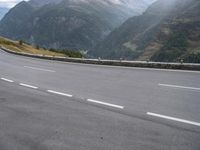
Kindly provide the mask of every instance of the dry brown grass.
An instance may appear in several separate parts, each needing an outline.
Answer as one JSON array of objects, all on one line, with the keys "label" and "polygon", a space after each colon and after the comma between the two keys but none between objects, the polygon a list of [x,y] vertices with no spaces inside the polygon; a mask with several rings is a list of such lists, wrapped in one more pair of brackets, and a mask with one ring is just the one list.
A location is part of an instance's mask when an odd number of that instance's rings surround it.
[{"label": "dry brown grass", "polygon": [[65,56],[64,54],[55,52],[50,52],[52,51],[46,50],[41,48],[37,49],[30,45],[24,43],[21,45],[20,46],[19,41],[15,41],[11,40],[1,37],[0,38],[0,46],[2,46],[13,51],[20,52],[22,52],[32,54],[46,55],[51,56]]}]

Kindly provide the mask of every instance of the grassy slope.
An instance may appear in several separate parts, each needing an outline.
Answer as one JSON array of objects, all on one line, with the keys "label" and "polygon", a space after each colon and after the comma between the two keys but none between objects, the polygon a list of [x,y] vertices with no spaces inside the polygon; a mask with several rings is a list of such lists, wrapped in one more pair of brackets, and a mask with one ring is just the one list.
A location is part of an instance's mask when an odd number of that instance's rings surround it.
[{"label": "grassy slope", "polygon": [[64,54],[56,52],[52,52],[48,50],[46,50],[41,48],[37,49],[30,45],[23,43],[21,46],[18,41],[15,41],[11,40],[1,37],[0,38],[0,46],[2,46],[13,51],[20,52],[28,53],[33,54],[49,55],[50,56],[67,56]]}]

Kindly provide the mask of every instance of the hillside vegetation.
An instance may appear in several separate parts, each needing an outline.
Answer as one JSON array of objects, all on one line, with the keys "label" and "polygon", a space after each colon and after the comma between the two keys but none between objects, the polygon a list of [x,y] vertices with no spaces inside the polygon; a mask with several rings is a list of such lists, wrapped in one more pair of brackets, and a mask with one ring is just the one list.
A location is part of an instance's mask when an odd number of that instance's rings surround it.
[{"label": "hillside vegetation", "polygon": [[61,51],[52,49],[48,50],[43,48],[41,48],[38,46],[33,47],[33,46],[30,45],[25,43],[22,41],[15,41],[1,37],[0,38],[0,48],[1,46],[3,47],[11,50],[17,52],[22,52],[32,54],[37,54],[42,55],[51,56],[72,57],[80,58],[83,57],[81,53],[80,52],[76,52],[67,50],[63,50]]},{"label": "hillside vegetation", "polygon": [[[42,0],[31,0],[29,1],[23,1],[18,4],[7,13],[0,23],[0,35],[7,38],[17,40],[21,39],[27,42],[32,44],[39,45],[42,47],[60,49],[70,49],[79,51],[80,50],[89,50],[93,48],[98,43],[101,41],[115,28],[121,25],[124,21],[130,17],[141,14],[149,5],[152,0],[148,0],[148,3],[144,1],[132,0],[129,2],[129,0],[119,0],[119,4],[114,1],[110,0]],[[131,5],[133,1],[134,3],[133,7],[128,7],[131,2]]]},{"label": "hillside vegetation", "polygon": [[185,63],[186,62],[196,63],[200,63],[200,0],[159,0],[151,5],[143,15],[137,16],[132,18],[127,21],[121,26],[112,32],[103,42],[99,43],[97,47],[89,53],[93,56],[97,57],[101,57],[109,59],[117,59],[122,58],[134,60],[150,60],[154,61],[177,62],[183,59]]}]

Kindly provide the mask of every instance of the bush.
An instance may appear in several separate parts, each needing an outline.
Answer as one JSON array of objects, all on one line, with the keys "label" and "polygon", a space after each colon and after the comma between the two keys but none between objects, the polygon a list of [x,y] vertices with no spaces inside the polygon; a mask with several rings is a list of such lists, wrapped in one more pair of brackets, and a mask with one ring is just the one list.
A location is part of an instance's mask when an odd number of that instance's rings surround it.
[{"label": "bush", "polygon": [[188,54],[183,57],[184,61],[184,62],[189,63],[200,63],[200,53],[190,53],[192,54]]},{"label": "bush", "polygon": [[69,57],[78,58],[83,58],[82,52],[81,54],[79,51],[65,50],[57,50],[52,48],[48,50],[51,50],[49,51],[55,52],[62,53]]},{"label": "bush", "polygon": [[73,51],[65,50],[62,52],[69,57],[80,58],[82,58],[83,57],[81,53],[77,51]]},{"label": "bush", "polygon": [[24,42],[21,40],[19,41],[19,45],[23,45]]},{"label": "bush", "polygon": [[151,58],[152,61],[167,62],[176,62],[177,60],[183,53],[181,50],[166,50],[162,51],[162,50],[158,52]]},{"label": "bush", "polygon": [[39,45],[36,45],[36,49],[40,50],[38,49],[40,49]]}]

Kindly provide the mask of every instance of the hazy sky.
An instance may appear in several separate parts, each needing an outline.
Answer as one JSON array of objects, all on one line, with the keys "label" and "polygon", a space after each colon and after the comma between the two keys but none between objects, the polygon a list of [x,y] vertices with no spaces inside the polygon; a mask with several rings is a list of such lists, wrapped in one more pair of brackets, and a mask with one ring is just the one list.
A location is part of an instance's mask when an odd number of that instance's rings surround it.
[{"label": "hazy sky", "polygon": [[[23,0],[0,0],[0,7],[5,7],[10,8],[14,6],[21,1],[23,1]],[[111,0],[113,1],[117,3],[118,3],[119,0]],[[29,0],[25,0],[24,1],[28,1]],[[147,1],[149,0],[145,0]]]},{"label": "hazy sky", "polygon": [[[0,0],[0,7],[6,7],[11,8],[12,7],[21,1],[24,1],[22,0]],[[26,1],[27,1],[28,0],[26,0]]]}]

